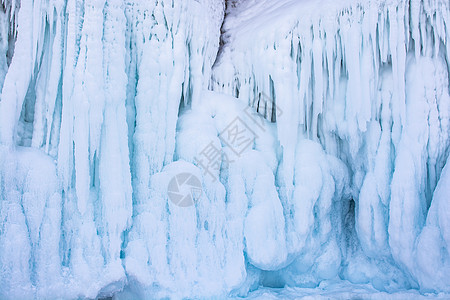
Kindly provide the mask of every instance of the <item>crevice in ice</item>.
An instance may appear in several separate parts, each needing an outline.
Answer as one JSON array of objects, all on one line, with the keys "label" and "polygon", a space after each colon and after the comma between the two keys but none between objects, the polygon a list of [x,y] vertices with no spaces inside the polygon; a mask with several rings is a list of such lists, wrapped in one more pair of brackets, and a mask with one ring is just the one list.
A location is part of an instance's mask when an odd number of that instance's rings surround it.
[{"label": "crevice in ice", "polygon": [[35,78],[30,83],[27,93],[23,102],[22,108],[19,120],[17,131],[18,138],[17,139],[17,145],[22,146],[28,147],[32,145],[31,144],[33,133],[33,128],[35,108],[35,102],[36,96],[34,91],[35,85]]},{"label": "crevice in ice", "polygon": [[238,5],[238,1],[239,2],[243,0],[225,0],[225,5],[224,14],[220,29],[220,39],[216,57],[214,62],[212,66],[212,69],[219,62],[225,48],[225,46],[229,41],[230,36],[228,32],[226,31],[225,26],[226,20],[227,18]]},{"label": "crevice in ice", "polygon": [[1,30],[2,31],[0,35],[2,41],[3,47],[7,46],[7,50],[6,54],[7,60],[7,65],[9,66],[11,62],[14,52],[15,43],[17,36],[17,13],[20,8],[20,0],[2,0],[1,2],[2,8],[1,6],[2,11]]}]

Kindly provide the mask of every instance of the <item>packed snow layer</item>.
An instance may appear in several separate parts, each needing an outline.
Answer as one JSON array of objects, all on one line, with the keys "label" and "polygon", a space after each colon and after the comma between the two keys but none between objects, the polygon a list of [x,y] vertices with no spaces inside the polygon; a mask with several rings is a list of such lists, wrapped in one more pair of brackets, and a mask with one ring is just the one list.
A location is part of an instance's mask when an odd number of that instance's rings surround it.
[{"label": "packed snow layer", "polygon": [[[353,296],[373,298],[395,292],[393,297],[448,296],[450,283],[450,172],[448,163],[450,102],[449,91],[449,3],[444,1],[277,1],[261,0],[229,1],[224,25],[224,0],[150,1],[91,0],[5,1],[0,12],[0,82],[2,86],[0,109],[0,298],[89,298],[114,296],[125,299],[240,297],[264,285],[250,297]],[[190,199],[174,200],[171,185],[192,179],[197,190],[188,191]],[[292,286],[281,291],[268,288]]]},{"label": "packed snow layer", "polygon": [[[294,285],[314,286],[321,280],[339,276],[355,283],[371,283],[380,290],[393,290],[403,287],[412,287],[427,291],[450,291],[450,240],[448,234],[450,187],[447,183],[450,103],[449,89],[450,51],[450,6],[448,1],[435,0],[387,1],[258,1],[246,0],[229,6],[223,29],[223,46],[213,69],[211,88],[237,97],[271,121],[276,121],[277,137],[282,149],[282,157],[276,178],[281,202],[285,211],[288,255],[293,261],[284,269],[267,277]],[[345,164],[345,168],[329,161],[322,152]],[[319,168],[308,167],[316,160]],[[328,201],[321,200],[324,195],[329,197]]]}]

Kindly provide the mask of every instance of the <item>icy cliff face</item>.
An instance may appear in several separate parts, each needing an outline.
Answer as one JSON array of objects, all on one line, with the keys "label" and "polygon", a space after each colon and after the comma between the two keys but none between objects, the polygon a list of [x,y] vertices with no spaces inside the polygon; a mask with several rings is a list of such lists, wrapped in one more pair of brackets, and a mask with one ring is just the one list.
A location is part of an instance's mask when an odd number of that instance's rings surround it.
[{"label": "icy cliff face", "polygon": [[[244,295],[259,286],[280,287],[285,286],[314,287],[324,280],[346,279],[354,283],[369,283],[379,290],[396,291],[412,288],[425,292],[450,292],[450,171],[448,166],[450,117],[449,75],[450,67],[450,5],[446,0],[376,1],[228,1],[226,19],[222,27],[225,5],[223,0],[153,1],[87,0],[19,1],[5,0],[0,15],[0,234],[0,298],[106,297],[114,294],[121,298],[202,297]],[[179,190],[187,181],[192,188],[188,198],[173,198],[183,194]]]},{"label": "icy cliff face", "polygon": [[1,181],[0,204],[0,298],[65,297],[95,297],[98,293],[107,295],[122,288],[127,279],[121,258],[127,231],[132,225],[133,205],[150,201],[149,184],[151,175],[161,171],[164,164],[172,162],[175,145],[175,132],[180,98],[186,103],[195,103],[207,81],[217,52],[224,7],[223,1],[122,1],[108,0],[28,1],[3,1],[0,60],[2,91],[0,105],[0,177]]},{"label": "icy cliff face", "polygon": [[[277,134],[282,150],[282,159],[277,177],[286,220],[287,251],[294,261],[276,275],[293,284],[316,284],[318,280],[334,277],[339,274],[353,282],[369,282],[383,290],[405,285],[426,290],[448,290],[450,269],[450,243],[448,231],[450,187],[445,185],[447,175],[444,169],[449,152],[449,130],[450,6],[448,1],[337,1],[326,3],[315,1],[279,1],[268,8],[267,1],[248,0],[231,7],[224,26],[226,45],[221,51],[213,72],[212,88],[236,96],[272,121],[277,109],[284,111],[276,120]],[[329,157],[346,164],[347,177],[343,175],[342,168],[321,157],[322,148]]]}]

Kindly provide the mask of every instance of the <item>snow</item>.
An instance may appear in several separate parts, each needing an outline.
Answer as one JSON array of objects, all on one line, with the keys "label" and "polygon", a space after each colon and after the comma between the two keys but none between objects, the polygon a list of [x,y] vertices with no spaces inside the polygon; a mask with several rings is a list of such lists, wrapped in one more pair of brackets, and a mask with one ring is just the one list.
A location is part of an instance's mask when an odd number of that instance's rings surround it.
[{"label": "snow", "polygon": [[450,6],[447,0],[346,0],[342,1],[322,0],[232,0],[142,1],[98,0],[4,1],[0,18],[0,299],[93,298],[113,297],[117,299],[192,298],[302,298],[363,299],[448,298],[450,294],[450,171],[449,167],[450,139]]}]

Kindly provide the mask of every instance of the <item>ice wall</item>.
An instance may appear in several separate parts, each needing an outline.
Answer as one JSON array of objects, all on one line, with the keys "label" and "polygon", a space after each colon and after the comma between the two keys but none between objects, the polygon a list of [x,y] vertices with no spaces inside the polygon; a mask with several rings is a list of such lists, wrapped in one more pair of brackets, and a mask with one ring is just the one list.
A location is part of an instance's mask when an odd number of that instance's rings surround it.
[{"label": "ice wall", "polygon": [[[214,67],[211,88],[237,97],[273,122],[278,109],[284,112],[276,118],[277,136],[282,149],[282,158],[277,178],[280,190],[280,199],[285,210],[288,251],[293,261],[286,269],[268,277],[283,278],[288,283],[307,286],[337,275],[355,282],[370,282],[379,289],[394,289],[398,287],[412,287],[424,290],[449,290],[449,265],[448,210],[436,208],[450,201],[450,187],[446,185],[446,174],[444,170],[449,152],[449,134],[450,6],[448,1],[433,0],[391,1],[282,1],[268,5],[269,1],[249,1],[237,4],[229,10],[224,27],[226,42]],[[320,156],[321,151],[345,164],[350,178],[344,185],[348,194],[336,197],[339,185],[317,179],[340,169]]]},{"label": "ice wall", "polygon": [[[254,0],[228,1],[226,20],[222,27],[225,6],[222,0],[139,1],[135,0],[3,0],[0,12],[0,199],[0,298],[88,298],[116,296],[124,299],[243,296],[262,285],[270,287],[316,287],[321,281],[346,279],[354,283],[369,283],[381,291],[400,291],[411,287],[424,292],[450,292],[449,175],[448,171],[450,100],[449,92],[450,52],[450,5],[445,0],[377,1]],[[177,206],[167,191],[174,178],[180,181],[193,179],[201,187],[193,195],[193,205]],[[237,138],[238,125],[246,127],[252,135]],[[217,160],[205,169],[205,159],[214,154]]]},{"label": "ice wall", "polygon": [[75,0],[27,1],[4,0],[0,13],[0,81],[2,88],[0,103],[0,286],[0,298],[62,297],[66,298],[107,296],[123,288],[127,280],[122,258],[134,211],[132,205],[151,201],[148,187],[151,175],[162,170],[163,165],[172,161],[175,145],[175,130],[180,102],[194,106],[208,79],[217,51],[224,7],[223,1],[161,1]]}]

